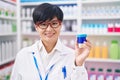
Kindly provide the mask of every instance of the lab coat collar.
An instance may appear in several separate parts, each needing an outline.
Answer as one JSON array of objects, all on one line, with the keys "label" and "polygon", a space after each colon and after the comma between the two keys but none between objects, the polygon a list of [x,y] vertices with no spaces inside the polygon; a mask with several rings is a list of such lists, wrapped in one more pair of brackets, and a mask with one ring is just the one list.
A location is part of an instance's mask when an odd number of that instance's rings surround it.
[{"label": "lab coat collar", "polygon": [[[59,61],[61,60],[59,59],[63,59],[64,55],[62,54],[65,54],[61,51],[63,51],[63,46],[64,46],[61,42],[59,38],[53,50],[51,51],[54,52],[55,50],[59,51],[59,53],[54,54],[53,58],[51,60],[45,70],[46,71],[48,71],[51,66],[55,64]],[[44,47],[42,41],[40,39],[38,46],[39,47],[38,49],[39,51],[43,48],[41,47]]]},{"label": "lab coat collar", "polygon": [[[48,65],[46,69],[46,72],[48,69],[49,71],[49,69],[52,65],[57,63],[57,62],[61,60],[59,59],[63,59],[63,58],[67,53],[68,52],[63,52],[64,45],[63,45],[59,39],[58,39],[57,43],[54,49],[60,51],[60,52],[54,55],[52,59]],[[43,68],[42,64],[39,54],[39,48],[40,50],[43,46],[42,41],[40,40],[38,41],[34,44],[33,44],[29,50],[31,50],[31,54],[32,52],[36,53],[34,54],[38,61],[39,67],[43,69],[41,70],[44,70],[44,66]],[[46,73],[43,73],[43,77],[45,74]],[[45,71],[41,71],[44,72],[45,72]]]},{"label": "lab coat collar", "polygon": [[[55,50],[62,51],[62,44],[59,38],[56,44],[56,45],[53,50]],[[38,50],[41,50],[43,46],[43,44],[41,40],[40,39],[38,46]]]},{"label": "lab coat collar", "polygon": [[[38,41],[37,41],[31,46],[30,46],[28,51],[31,53],[32,52],[39,53],[39,51],[43,46],[42,41],[40,40]],[[55,50],[60,51],[60,55],[64,55],[69,54],[67,52],[63,52],[63,50],[65,46],[66,45],[62,44],[62,43],[59,38],[58,40],[55,47],[54,48]]]}]

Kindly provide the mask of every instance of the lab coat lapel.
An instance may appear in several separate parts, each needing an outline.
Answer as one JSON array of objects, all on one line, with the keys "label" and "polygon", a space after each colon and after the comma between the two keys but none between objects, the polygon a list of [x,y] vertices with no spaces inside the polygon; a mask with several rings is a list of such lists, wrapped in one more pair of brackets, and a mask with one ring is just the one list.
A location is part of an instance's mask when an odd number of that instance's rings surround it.
[{"label": "lab coat lapel", "polygon": [[34,45],[33,49],[34,47],[34,55],[37,61],[38,66],[40,70],[41,75],[44,76],[45,76],[45,70],[41,59],[40,58],[39,50],[38,49],[37,45],[38,44]]},{"label": "lab coat lapel", "polygon": [[49,70],[51,66],[55,64],[63,58],[64,57],[60,55],[62,54],[56,53],[50,61],[50,62],[47,67],[46,70],[47,72]]},{"label": "lab coat lapel", "polygon": [[[40,58],[40,56],[37,52],[35,55],[35,58],[36,56],[38,66],[40,70],[41,75],[43,76],[45,76],[45,70],[42,62]],[[44,75],[42,75],[42,74],[43,74]]]},{"label": "lab coat lapel", "polygon": [[58,52],[55,53],[53,57],[50,61],[46,69],[47,72],[51,66],[55,64],[62,59],[63,59],[64,55],[64,53],[61,53],[63,49],[62,48],[63,46],[59,39],[58,40],[58,41],[55,47],[57,48],[55,48]]}]

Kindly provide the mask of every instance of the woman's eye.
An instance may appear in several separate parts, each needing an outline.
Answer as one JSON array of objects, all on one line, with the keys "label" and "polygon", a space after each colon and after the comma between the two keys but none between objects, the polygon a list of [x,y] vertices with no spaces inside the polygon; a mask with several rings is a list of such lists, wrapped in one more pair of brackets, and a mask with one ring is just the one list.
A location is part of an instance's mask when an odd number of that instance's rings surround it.
[{"label": "woman's eye", "polygon": [[59,24],[56,22],[51,23],[54,25]]},{"label": "woman's eye", "polygon": [[43,23],[45,24],[41,24],[42,26],[46,26],[48,24]]}]

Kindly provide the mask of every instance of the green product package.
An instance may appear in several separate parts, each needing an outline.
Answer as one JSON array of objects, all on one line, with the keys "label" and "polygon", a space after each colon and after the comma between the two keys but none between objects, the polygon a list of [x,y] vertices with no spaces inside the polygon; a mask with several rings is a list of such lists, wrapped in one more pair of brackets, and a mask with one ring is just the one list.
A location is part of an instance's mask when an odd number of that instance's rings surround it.
[{"label": "green product package", "polygon": [[16,32],[17,30],[16,24],[14,23],[12,23],[12,32]]},{"label": "green product package", "polygon": [[120,45],[119,47],[119,60],[120,58]]},{"label": "green product package", "polygon": [[119,57],[119,48],[118,41],[116,40],[112,40],[110,47],[110,58],[113,59],[118,59]]}]

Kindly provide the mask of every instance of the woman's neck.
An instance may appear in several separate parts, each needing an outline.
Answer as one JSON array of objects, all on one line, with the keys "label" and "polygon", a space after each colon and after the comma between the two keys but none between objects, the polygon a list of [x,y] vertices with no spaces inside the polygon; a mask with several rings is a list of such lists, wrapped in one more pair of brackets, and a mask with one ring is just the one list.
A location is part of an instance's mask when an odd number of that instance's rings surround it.
[{"label": "woman's neck", "polygon": [[43,42],[45,48],[48,54],[49,53],[52,51],[56,44],[56,42],[51,42],[53,41],[49,42],[51,41],[47,42]]}]

